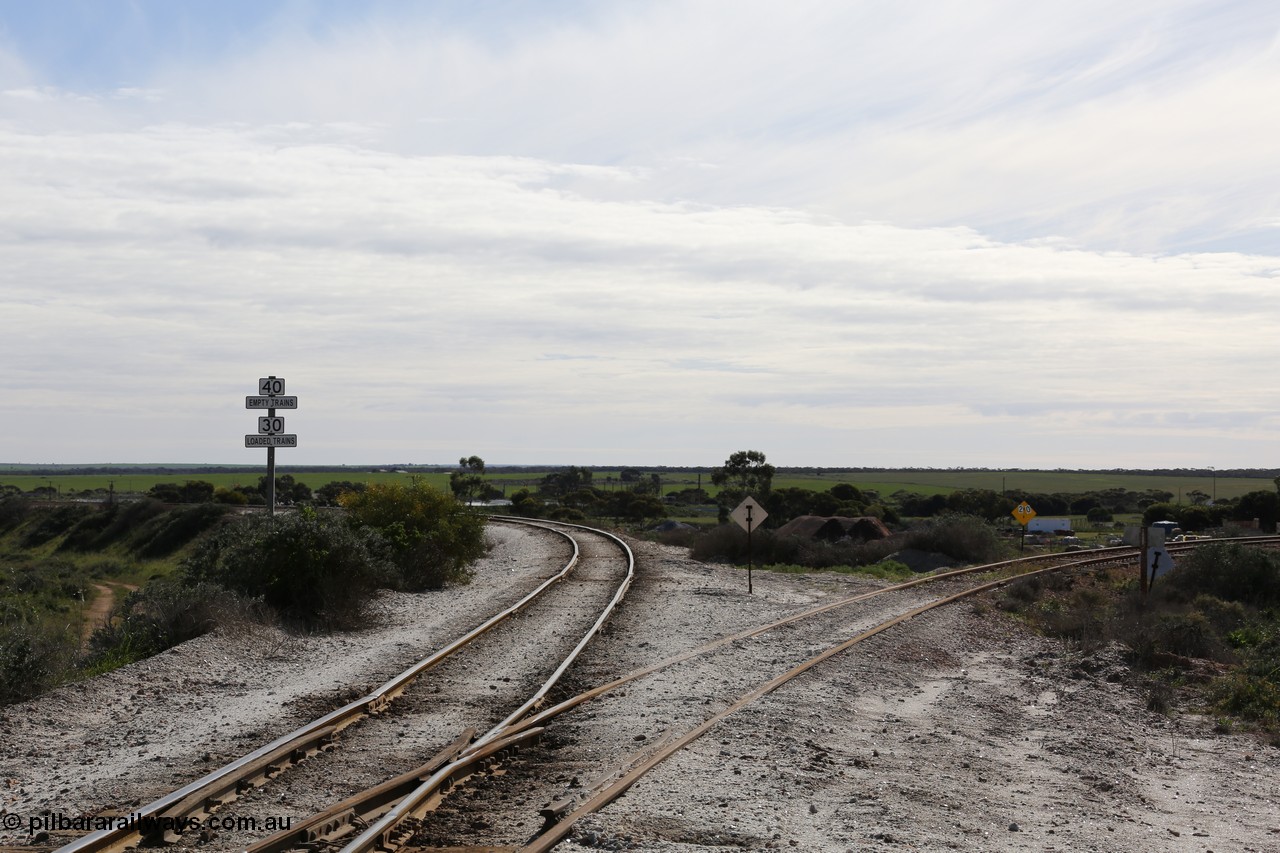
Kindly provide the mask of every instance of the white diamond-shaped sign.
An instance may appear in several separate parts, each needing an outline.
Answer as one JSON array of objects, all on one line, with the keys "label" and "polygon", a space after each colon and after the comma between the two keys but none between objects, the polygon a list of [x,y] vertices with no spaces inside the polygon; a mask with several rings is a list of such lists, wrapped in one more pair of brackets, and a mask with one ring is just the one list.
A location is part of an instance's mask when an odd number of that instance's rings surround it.
[{"label": "white diamond-shaped sign", "polygon": [[729,514],[730,518],[748,533],[759,527],[769,515],[764,509],[754,498],[748,496]]}]

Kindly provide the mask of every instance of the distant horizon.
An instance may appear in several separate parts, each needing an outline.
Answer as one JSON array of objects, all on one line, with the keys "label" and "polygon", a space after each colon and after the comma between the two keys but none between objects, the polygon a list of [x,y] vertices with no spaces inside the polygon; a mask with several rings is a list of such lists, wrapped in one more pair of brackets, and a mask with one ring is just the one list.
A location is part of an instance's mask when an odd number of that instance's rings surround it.
[{"label": "distant horizon", "polygon": [[[1227,468],[1203,466],[1169,467],[1165,466],[1147,467],[1119,466],[1106,468],[1052,467],[1024,466],[1012,467],[970,466],[774,465],[775,469],[782,471],[883,472],[907,471],[1016,473],[1021,472],[1050,473],[1061,472],[1098,473],[1147,473],[1152,475],[1196,473],[1209,477],[1239,476],[1241,472],[1256,472],[1260,475],[1274,475],[1280,468],[1256,467]],[[0,469],[69,468],[101,469],[110,468],[164,468],[180,470],[206,468],[265,469],[265,463],[168,462],[50,463],[0,462]],[[708,465],[679,465],[636,463],[510,463],[486,461],[486,470],[514,468],[536,469],[573,467],[608,470],[619,469],[693,471],[714,469],[723,463]],[[457,469],[457,462],[337,463],[287,464],[277,454],[276,469],[301,468],[324,470],[339,470],[344,468],[392,470],[406,468],[434,468]]]}]

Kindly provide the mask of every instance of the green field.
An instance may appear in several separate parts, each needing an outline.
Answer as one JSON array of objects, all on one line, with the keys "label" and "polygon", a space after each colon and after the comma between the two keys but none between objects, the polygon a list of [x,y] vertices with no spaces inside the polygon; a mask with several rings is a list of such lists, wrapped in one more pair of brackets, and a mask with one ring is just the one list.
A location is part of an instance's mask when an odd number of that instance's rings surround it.
[{"label": "green field", "polygon": [[[1010,493],[1052,493],[1077,494],[1117,487],[1136,492],[1155,489],[1173,493],[1174,501],[1191,502],[1186,496],[1195,489],[1220,498],[1233,498],[1248,492],[1275,488],[1269,477],[1215,477],[1205,474],[1123,474],[1105,471],[1083,472],[1028,471],[917,470],[854,472],[781,471],[775,475],[774,488],[792,487],[823,491],[839,483],[846,483],[887,496],[901,490],[923,494],[947,494],[958,489],[985,489]],[[112,483],[118,494],[144,493],[156,483],[182,483],[188,480],[201,480],[225,487],[256,484],[266,468],[247,468],[233,473],[179,473],[58,474],[32,475],[30,466],[0,465],[0,486],[12,485],[27,493],[39,487],[54,487],[62,496],[109,488]],[[406,482],[415,476],[438,488],[448,489],[449,474],[443,471],[417,472],[342,468],[294,471],[282,465],[277,474],[287,473],[314,489],[338,479],[369,483]],[[509,493],[524,487],[534,488],[549,468],[532,468],[515,471],[505,470],[485,475],[491,483]],[[709,472],[661,470],[663,494],[699,486],[715,495]],[[593,486],[603,489],[623,488],[619,469],[593,470]]]},{"label": "green field", "polygon": [[982,489],[1011,493],[1077,494],[1114,488],[1137,492],[1153,489],[1171,492],[1176,502],[1180,493],[1184,495],[1197,489],[1220,498],[1237,497],[1250,491],[1275,489],[1275,485],[1269,477],[1246,478],[1204,475],[1123,474],[1108,472],[905,470],[796,476],[781,472],[775,476],[774,488],[790,486],[821,490],[841,482],[849,482],[861,489],[873,489],[886,496],[900,490],[924,494],[946,494],[959,489]]}]

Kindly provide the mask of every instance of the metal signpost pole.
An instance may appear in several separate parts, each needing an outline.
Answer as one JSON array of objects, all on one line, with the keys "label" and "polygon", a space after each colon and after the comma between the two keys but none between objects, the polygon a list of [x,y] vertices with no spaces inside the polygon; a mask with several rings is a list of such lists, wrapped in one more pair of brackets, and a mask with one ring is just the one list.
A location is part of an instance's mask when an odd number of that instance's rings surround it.
[{"label": "metal signpost pole", "polygon": [[297,397],[285,397],[285,380],[274,376],[259,379],[259,396],[246,397],[246,409],[267,409],[268,415],[258,419],[258,435],[245,435],[246,447],[265,447],[267,451],[267,471],[266,500],[269,518],[274,519],[276,503],[275,447],[297,447],[297,435],[284,433],[285,424],[284,418],[276,416],[276,408],[297,409]]},{"label": "metal signpost pole", "polygon": [[759,523],[763,523],[768,514],[752,497],[748,496],[729,514],[730,518],[747,532],[748,556],[748,593],[753,594],[753,583],[752,579],[753,561],[752,534],[753,528]]},{"label": "metal signpost pole", "polygon": [[[269,518],[273,519],[275,512],[275,447],[270,445],[267,449],[267,496],[268,512]],[[269,410],[273,416],[275,410]]]},{"label": "metal signpost pole", "polygon": [[1034,510],[1024,499],[1010,512],[1021,525],[1020,544],[1020,552],[1025,550],[1025,535],[1029,522],[1037,515]]},{"label": "metal signpost pole", "polygon": [[[267,495],[268,515],[270,519],[274,519],[275,509],[275,446],[270,444],[267,448]],[[271,406],[268,410],[268,417],[274,419],[275,415],[275,408]],[[268,380],[275,380],[276,376],[269,376]],[[269,394],[275,393],[269,390]]]},{"label": "metal signpost pole", "polygon": [[1149,588],[1147,564],[1148,551],[1149,533],[1147,526],[1144,524],[1141,528],[1139,533],[1140,551],[1140,591],[1143,597],[1147,595]]}]

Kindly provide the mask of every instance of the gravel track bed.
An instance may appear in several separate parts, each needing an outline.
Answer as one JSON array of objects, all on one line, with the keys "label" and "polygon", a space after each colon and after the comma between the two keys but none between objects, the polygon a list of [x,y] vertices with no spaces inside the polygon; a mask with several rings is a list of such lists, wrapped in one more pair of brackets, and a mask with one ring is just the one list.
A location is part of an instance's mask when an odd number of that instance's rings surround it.
[{"label": "gravel track bed", "polygon": [[[258,626],[219,631],[97,678],[64,687],[38,699],[0,710],[0,812],[24,818],[18,832],[6,823],[0,831],[0,845],[26,842],[26,818],[52,813],[72,817],[128,809],[166,793],[368,691],[527,594],[568,559],[569,544],[549,533],[494,523],[486,529],[490,552],[477,563],[472,584],[426,594],[383,593],[375,604],[374,627],[355,633],[304,636]],[[54,833],[52,843],[76,836]]]},{"label": "gravel track bed", "polygon": [[[574,531],[580,545],[580,559],[572,571],[519,614],[507,620],[417,679],[384,714],[368,717],[344,731],[338,749],[311,758],[288,773],[219,810],[219,816],[250,818],[266,814],[303,819],[342,799],[424,764],[470,726],[483,734],[523,703],[541,686],[599,616],[625,575],[625,563],[615,545],[587,531]],[[270,833],[223,831],[214,839],[184,838],[182,844],[197,849],[238,850]],[[567,546],[538,580],[560,571],[569,553]],[[540,531],[534,535],[543,538],[555,535]]]},{"label": "gravel track bed", "polygon": [[[1082,656],[1034,635],[995,609],[962,601],[891,629],[763,697],[654,770],[619,800],[578,824],[557,850],[723,851],[728,849],[875,850],[1197,851],[1280,853],[1280,751],[1248,736],[1214,734],[1212,721],[1190,714],[1169,718],[1146,710],[1117,649]],[[529,550],[546,538],[494,524],[495,547],[470,587],[424,596],[387,596],[387,625],[358,635],[279,639],[291,652],[253,653],[259,642],[231,635],[201,638],[161,657],[5,711],[0,726],[0,808],[26,816],[44,807],[68,813],[113,805],[204,773],[199,757],[217,746],[238,754],[313,716],[323,699],[354,683],[370,686],[404,666],[369,675],[374,634],[429,651],[481,620],[491,598],[537,583]],[[536,832],[538,807],[609,772],[625,756],[649,751],[668,732],[689,730],[743,688],[762,683],[812,651],[941,592],[942,584],[870,600],[739,644],[693,664],[670,668],[621,689],[646,698],[639,708],[611,695],[564,716],[502,773],[452,793],[419,838],[429,847],[480,850],[518,845]],[[743,571],[693,562],[682,549],[632,542],[638,558],[637,579],[618,613],[571,671],[572,691],[588,687],[733,633],[884,584],[856,576],[755,573],[755,595],[747,595]],[[387,716],[389,742],[421,737],[405,722],[433,697],[425,690],[397,701]],[[191,676],[192,661],[227,660],[239,673],[231,684]],[[386,755],[354,739],[344,750],[368,749],[352,771],[386,779]],[[188,704],[204,709],[191,735],[166,718]],[[269,786],[250,813],[275,814],[280,792]],[[334,792],[335,779],[314,778],[312,788]],[[232,849],[221,836],[201,850]],[[441,744],[457,732],[437,732]],[[11,833],[0,844],[26,839]]]},{"label": "gravel track bed", "polygon": [[[919,850],[1280,851],[1279,751],[1246,736],[1214,735],[1211,721],[1191,715],[1169,718],[1146,711],[1115,648],[1083,658],[1032,634],[990,607],[963,601],[897,626],[809,672],[731,717],[649,774],[620,799],[580,823],[556,850],[721,851],[728,849],[796,849],[810,851]],[[971,582],[953,581],[877,598],[751,640],[715,656],[728,666],[681,665],[620,689],[645,696],[638,708],[611,694],[553,722],[549,734],[510,765],[510,772],[461,789],[419,833],[420,850],[510,850],[531,838],[540,824],[535,811],[555,798],[591,787],[629,757],[648,755],[669,732],[684,733],[706,718],[744,685],[760,684],[801,658],[873,622],[880,608],[895,614]],[[611,624],[611,643],[594,648],[575,677],[582,688],[762,622],[882,585],[856,576],[756,574],[755,596],[747,596],[742,571],[693,563],[679,550],[633,542],[642,569],[625,608]]]}]

